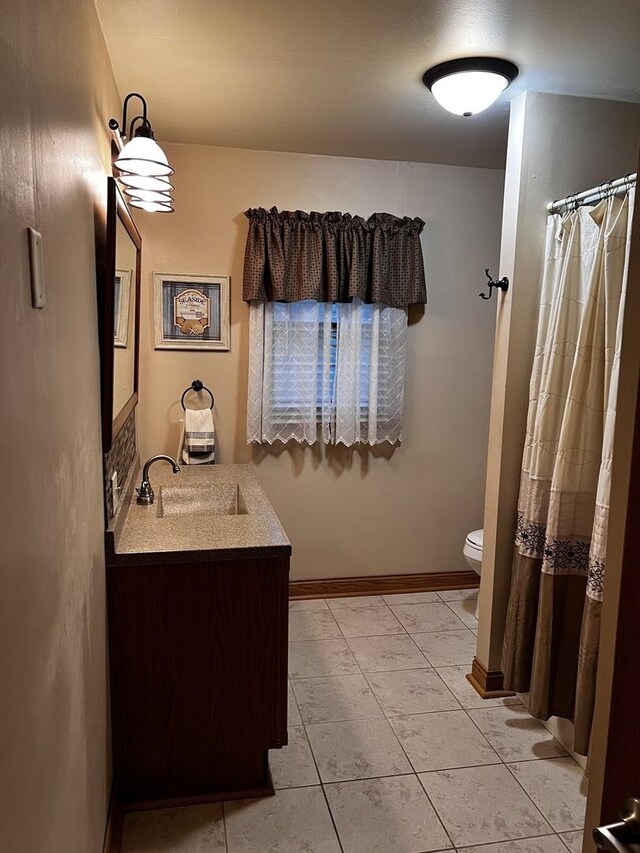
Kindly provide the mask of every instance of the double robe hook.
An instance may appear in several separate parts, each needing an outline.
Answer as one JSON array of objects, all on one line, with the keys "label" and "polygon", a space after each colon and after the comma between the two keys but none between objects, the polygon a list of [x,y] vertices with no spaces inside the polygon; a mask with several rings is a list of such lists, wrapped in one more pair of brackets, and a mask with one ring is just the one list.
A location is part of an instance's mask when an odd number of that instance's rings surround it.
[{"label": "double robe hook", "polygon": [[491,298],[493,292],[493,288],[498,288],[504,292],[508,291],[509,283],[509,279],[505,276],[498,280],[493,280],[488,268],[485,268],[485,274],[488,280],[489,294],[481,293],[479,295],[482,299],[487,300]]}]

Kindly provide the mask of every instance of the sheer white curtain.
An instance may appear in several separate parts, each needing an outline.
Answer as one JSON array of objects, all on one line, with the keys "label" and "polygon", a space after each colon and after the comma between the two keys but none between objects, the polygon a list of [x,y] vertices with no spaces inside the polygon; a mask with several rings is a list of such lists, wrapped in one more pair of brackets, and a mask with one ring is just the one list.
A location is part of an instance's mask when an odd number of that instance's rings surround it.
[{"label": "sheer white curtain", "polygon": [[249,442],[288,442],[313,443],[319,439],[326,443],[352,445],[400,441],[403,421],[407,320],[407,309],[392,308],[382,304],[365,304],[356,298],[352,303],[331,304],[312,301],[290,302],[251,302],[250,307],[249,373],[247,437]]}]

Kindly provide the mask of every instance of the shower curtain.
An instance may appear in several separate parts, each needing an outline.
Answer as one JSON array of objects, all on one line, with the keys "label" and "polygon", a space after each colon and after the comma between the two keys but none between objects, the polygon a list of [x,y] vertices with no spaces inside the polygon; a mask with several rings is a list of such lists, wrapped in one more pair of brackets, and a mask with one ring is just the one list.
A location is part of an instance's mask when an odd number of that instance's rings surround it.
[{"label": "shower curtain", "polygon": [[613,196],[592,207],[582,207],[564,216],[549,215],[535,356],[530,385],[529,406],[519,496],[512,580],[503,648],[504,689],[530,693],[530,713],[541,719],[559,715],[575,723],[575,751],[587,755],[593,713],[604,575],[613,437],[633,195],[633,190],[623,198]]}]

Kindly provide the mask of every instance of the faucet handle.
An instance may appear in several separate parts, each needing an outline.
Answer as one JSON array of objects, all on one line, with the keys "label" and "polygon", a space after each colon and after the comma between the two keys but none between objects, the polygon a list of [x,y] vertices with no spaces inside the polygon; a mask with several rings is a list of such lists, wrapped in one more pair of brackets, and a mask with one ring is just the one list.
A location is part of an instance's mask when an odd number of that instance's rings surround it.
[{"label": "faucet handle", "polygon": [[148,506],[154,503],[154,493],[150,483],[148,480],[142,480],[140,487],[135,488],[138,495],[136,500],[137,504]]}]

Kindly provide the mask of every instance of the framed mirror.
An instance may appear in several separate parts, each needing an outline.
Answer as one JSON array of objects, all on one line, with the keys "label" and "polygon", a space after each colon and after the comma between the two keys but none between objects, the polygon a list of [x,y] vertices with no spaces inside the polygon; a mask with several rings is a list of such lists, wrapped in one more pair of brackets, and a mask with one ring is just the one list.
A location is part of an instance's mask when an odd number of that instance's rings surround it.
[{"label": "framed mirror", "polygon": [[108,181],[106,240],[100,285],[101,387],[103,452],[110,450],[114,439],[137,404],[138,398],[139,329],[140,301],[141,237],[114,179],[110,177]]}]

